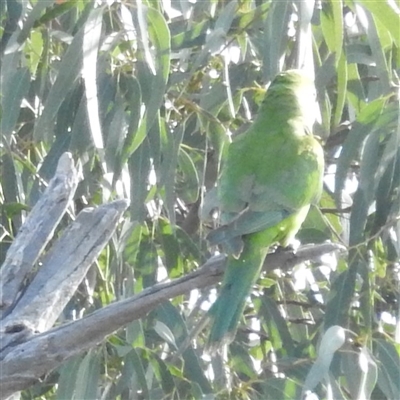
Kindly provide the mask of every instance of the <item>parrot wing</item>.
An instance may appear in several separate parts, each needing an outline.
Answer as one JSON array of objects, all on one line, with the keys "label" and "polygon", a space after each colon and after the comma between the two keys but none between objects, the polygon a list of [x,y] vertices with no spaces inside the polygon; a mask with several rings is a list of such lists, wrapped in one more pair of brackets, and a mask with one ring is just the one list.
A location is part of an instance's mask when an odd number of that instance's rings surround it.
[{"label": "parrot wing", "polygon": [[[301,136],[288,138],[280,132],[269,134],[270,146],[262,148],[256,144],[251,136],[253,131],[248,131],[243,139],[239,138],[230,145],[227,161],[221,181],[220,195],[221,219],[222,225],[208,234],[207,238],[211,244],[223,244],[227,252],[237,257],[242,249],[241,235],[254,233],[275,226],[298,210],[314,201],[318,197],[322,187],[320,160],[323,156],[319,143],[311,136]],[[248,145],[253,151],[247,150]],[[260,170],[260,165],[266,166]]]},{"label": "parrot wing", "polygon": [[228,253],[232,254],[236,257],[239,256],[243,248],[243,242],[241,238],[242,235],[247,234],[254,233],[274,226],[286,218],[291,214],[289,211],[283,209],[279,211],[256,212],[246,207],[243,211],[238,214],[231,220],[229,224],[223,225],[209,233],[207,239],[212,245],[216,245],[224,243]]}]

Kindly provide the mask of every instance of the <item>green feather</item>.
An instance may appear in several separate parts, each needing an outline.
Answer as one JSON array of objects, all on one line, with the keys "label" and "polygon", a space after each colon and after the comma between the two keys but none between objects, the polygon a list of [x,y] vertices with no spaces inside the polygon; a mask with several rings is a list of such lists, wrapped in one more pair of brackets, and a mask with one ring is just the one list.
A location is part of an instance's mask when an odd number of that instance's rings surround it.
[{"label": "green feather", "polygon": [[298,231],[308,212],[310,204],[318,201],[321,192],[324,166],[323,151],[318,141],[310,134],[315,115],[312,105],[314,101],[315,89],[312,81],[300,71],[293,70],[279,74],[270,85],[255,121],[245,133],[237,137],[230,146],[223,166],[218,188],[218,195],[222,226],[209,234],[208,238],[211,244],[222,244],[229,255],[225,273],[218,299],[209,311],[212,323],[208,344],[209,349],[213,351],[233,340],[249,293],[259,274],[269,247],[276,242],[286,246]]}]

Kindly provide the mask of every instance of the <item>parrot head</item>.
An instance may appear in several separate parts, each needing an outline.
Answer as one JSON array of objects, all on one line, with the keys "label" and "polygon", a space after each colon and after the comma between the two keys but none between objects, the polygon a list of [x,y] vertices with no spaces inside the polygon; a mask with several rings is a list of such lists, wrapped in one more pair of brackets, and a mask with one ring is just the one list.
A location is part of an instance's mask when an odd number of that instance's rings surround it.
[{"label": "parrot head", "polygon": [[267,90],[263,103],[268,105],[275,104],[278,111],[282,106],[286,107],[290,106],[293,112],[303,118],[305,124],[311,131],[317,115],[316,102],[316,91],[313,78],[303,70],[287,70],[277,75],[272,81]]}]

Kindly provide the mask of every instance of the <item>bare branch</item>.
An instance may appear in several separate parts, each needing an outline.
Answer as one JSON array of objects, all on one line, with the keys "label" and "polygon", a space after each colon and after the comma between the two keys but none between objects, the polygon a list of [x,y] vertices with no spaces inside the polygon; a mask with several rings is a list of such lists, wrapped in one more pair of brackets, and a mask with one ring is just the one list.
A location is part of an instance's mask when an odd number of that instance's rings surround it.
[{"label": "bare branch", "polygon": [[75,192],[79,180],[77,171],[70,153],[64,153],[60,159],[55,173],[43,195],[33,208],[8,251],[6,259],[0,271],[0,310],[3,315],[10,310],[21,290],[24,281],[37,261],[41,253],[53,235],[54,231],[65,212]]},{"label": "bare branch", "polygon": [[[187,293],[196,288],[203,288],[216,283],[223,277],[226,256],[217,256],[212,258],[201,268],[183,277],[170,282],[157,284],[128,299],[110,305],[93,313],[82,319],[61,326],[39,335],[30,337],[27,341],[9,349],[2,357],[2,374],[0,378],[0,392],[10,395],[15,391],[27,388],[38,380],[42,376],[55,368],[68,358],[92,347],[101,342],[105,337],[134,320],[142,317],[158,305],[171,298]],[[331,243],[324,243],[319,245],[305,246],[295,252],[287,250],[272,254],[267,257],[265,268],[269,270],[280,268],[287,269],[306,260],[315,259],[328,252],[345,250],[342,245]],[[41,357],[44,353],[47,357]]]},{"label": "bare branch", "polygon": [[41,332],[51,328],[86,275],[87,271],[109,240],[122,214],[128,206],[128,201],[120,200],[97,208],[87,208],[82,211],[75,220],[65,231],[62,236],[54,245],[48,254],[34,279],[23,294],[10,315],[5,318],[2,323],[4,329],[11,329],[11,325],[24,323],[34,331]]}]

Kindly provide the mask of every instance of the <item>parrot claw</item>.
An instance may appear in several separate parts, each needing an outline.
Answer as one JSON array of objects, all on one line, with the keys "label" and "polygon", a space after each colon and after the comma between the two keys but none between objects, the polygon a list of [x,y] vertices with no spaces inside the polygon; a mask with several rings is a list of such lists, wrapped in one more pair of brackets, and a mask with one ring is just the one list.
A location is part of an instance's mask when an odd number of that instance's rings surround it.
[{"label": "parrot claw", "polygon": [[279,245],[275,246],[275,248],[274,252],[280,252],[289,251],[295,253],[296,251],[296,247],[291,243],[285,246],[283,245]]},{"label": "parrot claw", "polygon": [[243,241],[241,237],[236,237],[226,241],[223,245],[224,250],[227,254],[231,254],[235,259],[239,258],[243,250],[244,245]]}]

